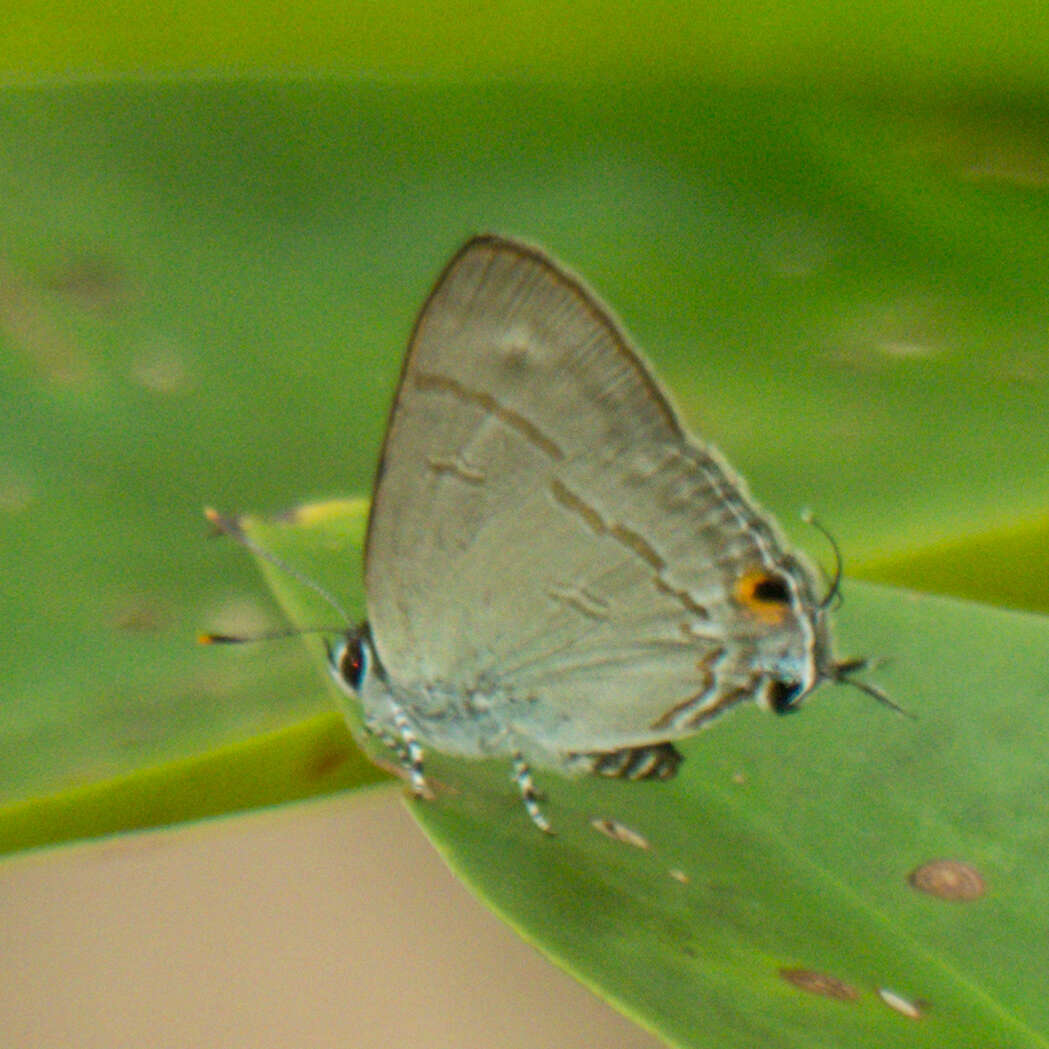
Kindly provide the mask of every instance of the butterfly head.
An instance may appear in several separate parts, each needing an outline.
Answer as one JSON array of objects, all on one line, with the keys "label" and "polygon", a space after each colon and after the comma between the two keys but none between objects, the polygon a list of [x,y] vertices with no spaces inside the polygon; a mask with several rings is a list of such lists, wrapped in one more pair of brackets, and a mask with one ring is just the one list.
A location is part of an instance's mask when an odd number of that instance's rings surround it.
[{"label": "butterfly head", "polygon": [[767,675],[761,701],[768,709],[777,714],[786,714],[796,712],[808,696],[823,682],[836,678],[835,664],[831,655],[831,638],[825,610],[819,607],[799,612],[789,633],[789,642],[776,652],[771,668]]},{"label": "butterfly head", "polygon": [[761,565],[741,573],[732,594],[754,634],[755,662],[765,672],[758,702],[774,713],[785,714],[798,711],[804,700],[821,684],[827,681],[851,685],[899,713],[907,714],[874,686],[852,677],[868,665],[865,659],[837,660],[834,655],[829,619],[831,611],[840,604],[841,560],[837,545],[823,527],[809,514],[805,518],[830,539],[835,556],[835,571],[825,593],[820,597],[816,574],[802,558],[788,555],[772,566]]},{"label": "butterfly head", "polygon": [[[850,685],[898,713],[908,717],[912,716],[875,686],[853,676],[869,666],[866,658],[835,659],[829,621],[830,609],[840,602],[840,570],[823,598],[816,601],[807,570],[793,558],[785,575],[767,573],[744,579],[746,602],[766,616],[770,628],[766,637],[767,674],[761,700],[764,706],[780,715],[798,711],[804,700],[824,682]],[[773,624],[770,618],[776,612],[783,617]]]}]

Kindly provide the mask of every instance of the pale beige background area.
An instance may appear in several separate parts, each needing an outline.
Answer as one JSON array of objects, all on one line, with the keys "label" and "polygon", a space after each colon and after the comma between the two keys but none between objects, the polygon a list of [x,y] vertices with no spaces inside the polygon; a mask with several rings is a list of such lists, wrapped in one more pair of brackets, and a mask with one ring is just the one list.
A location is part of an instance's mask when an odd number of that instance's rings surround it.
[{"label": "pale beige background area", "polygon": [[186,1047],[332,1049],[522,1049],[526,1047],[655,1049],[662,1044],[628,1022],[556,969],[479,906],[453,878],[403,808],[396,788],[309,802],[174,830],[144,833],[16,858],[0,864],[0,1039],[3,1049],[102,1049]]}]

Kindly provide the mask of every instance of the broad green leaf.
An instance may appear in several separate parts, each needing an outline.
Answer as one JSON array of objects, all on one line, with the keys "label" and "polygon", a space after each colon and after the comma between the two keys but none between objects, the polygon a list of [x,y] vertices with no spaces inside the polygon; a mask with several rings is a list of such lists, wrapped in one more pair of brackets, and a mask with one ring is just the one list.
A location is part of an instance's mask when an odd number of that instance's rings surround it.
[{"label": "broad green leaf", "polygon": [[569,6],[549,0],[486,5],[450,0],[424,5],[326,0],[294,5],[252,0],[217,7],[194,0],[143,5],[114,0],[102,7],[69,0],[25,0],[9,6],[0,25],[0,75],[7,79],[238,74],[257,77],[292,70],[299,74],[468,81],[513,77],[574,83],[604,79],[647,81],[682,78],[742,84],[802,83],[813,89],[943,90],[971,81],[1040,87],[1045,81],[1049,33],[1038,0],[1015,0],[1006,18],[971,0],[914,4],[899,0],[853,0],[847,5],[829,5],[813,0],[781,0],[744,4],[666,0],[639,5],[603,0],[585,0]]},{"label": "broad green leaf", "polygon": [[875,559],[856,566],[857,574],[868,580],[893,582],[919,591],[954,594],[1007,607],[1049,612],[1049,518],[1042,516],[1005,526],[940,540],[927,546],[886,558]]},{"label": "broad green leaf", "polygon": [[180,823],[370,784],[386,777],[378,768],[368,763],[349,738],[344,720],[333,712],[246,741],[123,776],[0,807],[0,855],[24,849],[162,825]]},{"label": "broad green leaf", "polygon": [[[954,97],[884,94],[872,100],[700,84],[288,82],[266,81],[71,84],[0,93],[0,546],[4,555],[0,800],[29,801],[227,746],[329,712],[330,699],[295,640],[219,653],[195,645],[198,630],[262,630],[283,625],[240,552],[204,539],[200,508],[275,510],[314,497],[368,492],[410,322],[441,263],[469,232],[488,227],[536,240],[584,275],[618,311],[698,433],[719,446],[800,544],[818,554],[822,543],[797,517],[810,504],[839,539],[849,565],[917,585],[1037,608],[1038,540],[1017,547],[996,539],[1042,516],[1049,501],[1047,299],[1044,103],[980,90]],[[359,610],[359,560],[351,548],[305,566],[346,604]],[[151,812],[169,819],[168,791],[158,786]],[[978,568],[990,544],[997,554],[993,571]]]},{"label": "broad green leaf", "polygon": [[[387,777],[354,746],[343,720],[327,702],[325,712],[307,720],[197,755],[0,807],[0,853],[129,830],[183,822],[370,784]],[[264,540],[287,541],[289,524],[294,524],[291,535],[312,535],[314,542],[299,544],[294,563],[306,570],[349,550],[359,550],[364,534],[366,503],[347,499],[305,509],[264,535]],[[200,647],[216,676],[243,659],[242,645],[221,650],[221,646]],[[343,626],[323,602],[316,602],[317,618],[312,622],[331,624],[330,636]],[[259,660],[267,659],[264,643],[253,647]],[[301,641],[296,641],[296,655],[303,664]],[[321,644],[310,635],[308,644]],[[318,679],[317,690],[325,689]]]},{"label": "broad green leaf", "polygon": [[[760,497],[807,547],[815,538],[794,524],[799,506],[813,504],[838,537],[852,567],[873,578],[1045,611],[1045,509],[1049,495],[1046,200],[1045,33],[1023,8],[990,22],[980,5],[852,6],[831,18],[816,4],[734,9],[527,6],[510,17],[320,7],[276,16],[268,6],[91,9],[29,3],[3,21],[0,78],[45,86],[0,93],[0,541],[5,559],[0,799],[0,849],[225,811],[371,779],[330,714],[331,697],[297,641],[223,652],[194,646],[197,630],[277,627],[243,556],[200,541],[199,504],[277,508],[320,493],[367,492],[407,329],[435,271],[467,232],[490,227],[536,239],[584,274],[620,312],[700,433],[726,450]],[[682,1042],[715,1037],[717,1025],[786,1044],[957,1044],[1043,1044],[1047,1026],[1036,982],[1046,958],[1031,917],[1046,909],[1041,857],[1042,621],[852,586],[842,625],[850,647],[892,657],[881,678],[920,721],[898,723],[853,694],[824,695],[787,724],[742,714],[694,742],[679,781],[640,793],[607,783],[544,781],[560,839],[535,841],[500,767],[432,767],[461,793],[418,810],[455,866],[528,935],[645,1020]],[[257,530],[360,612],[357,509],[340,519]],[[914,895],[900,872],[937,853],[966,857],[989,879],[986,898],[958,905]],[[849,980],[863,993],[854,1003],[809,997],[777,978],[779,967],[813,967]],[[591,831],[592,812],[635,822],[654,843],[644,854]],[[931,1003],[920,1024],[898,1017],[871,996],[875,980]],[[294,625],[331,624],[330,610],[278,582]],[[177,77],[234,68],[267,78],[191,84]],[[350,80],[287,80],[287,67]],[[589,886],[596,898],[576,906],[564,885]],[[690,876],[687,886],[664,877],[663,858]]]},{"label": "broad green leaf", "polygon": [[[1049,878],[1043,861],[1049,813],[1048,619],[863,584],[847,584],[840,619],[840,649],[887,659],[874,676],[916,719],[892,715],[856,689],[824,686],[795,717],[775,718],[749,707],[723,719],[682,747],[687,759],[672,783],[621,783],[537,773],[556,838],[535,831],[524,811],[506,761],[471,763],[428,755],[436,800],[411,806],[422,827],[468,885],[537,947],[642,1023],[680,1046],[856,1047],[977,1045],[1042,1046],[1049,1044],[1049,1005],[1043,992],[1049,945],[1037,916],[1049,910]],[[293,523],[249,523],[252,535],[286,557],[308,560],[334,536],[347,535],[345,505],[304,509]],[[971,864],[986,886],[980,898],[960,903],[917,891],[907,877],[921,865],[944,858]],[[797,969],[828,975],[854,990],[850,1001],[812,994],[783,978]],[[293,619],[308,613],[314,601],[294,581],[266,569]],[[593,819],[615,820],[647,840],[646,849],[595,831]],[[884,988],[920,1005],[920,1023],[889,1008],[877,994]]]}]

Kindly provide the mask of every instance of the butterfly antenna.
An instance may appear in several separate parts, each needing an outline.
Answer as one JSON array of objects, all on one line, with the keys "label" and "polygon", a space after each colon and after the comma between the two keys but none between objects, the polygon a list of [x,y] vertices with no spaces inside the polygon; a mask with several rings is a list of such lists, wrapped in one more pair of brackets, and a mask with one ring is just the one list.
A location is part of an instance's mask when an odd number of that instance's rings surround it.
[{"label": "butterfly antenna", "polygon": [[834,537],[811,510],[804,510],[801,516],[804,522],[813,527],[823,535],[830,545],[834,555],[835,564],[834,573],[827,592],[819,604],[820,609],[826,609],[837,599],[841,597],[840,587],[843,571],[843,562],[840,549]]},{"label": "butterfly antenna", "polygon": [[831,676],[834,681],[851,686],[866,694],[898,714],[911,720],[917,720],[916,715],[894,702],[889,696],[876,686],[853,677],[853,673],[868,666],[868,661],[864,659],[847,659],[834,664]]},{"label": "butterfly antenna", "polygon": [[[317,594],[342,617],[344,624],[352,624],[352,619],[338,600],[327,590],[314,580],[292,565],[258,544],[245,533],[236,519],[222,515],[212,508],[205,508],[205,516],[218,532],[227,536],[257,556],[267,561]],[[297,633],[312,632],[312,628],[308,631],[293,631]],[[211,637],[220,637],[223,635],[205,635]]]},{"label": "butterfly antenna", "polygon": [[341,627],[322,627],[292,628],[270,631],[248,635],[234,635],[219,633],[203,632],[197,635],[197,643],[207,645],[225,645],[242,644],[281,639],[316,633],[329,635],[342,633],[346,628]]}]

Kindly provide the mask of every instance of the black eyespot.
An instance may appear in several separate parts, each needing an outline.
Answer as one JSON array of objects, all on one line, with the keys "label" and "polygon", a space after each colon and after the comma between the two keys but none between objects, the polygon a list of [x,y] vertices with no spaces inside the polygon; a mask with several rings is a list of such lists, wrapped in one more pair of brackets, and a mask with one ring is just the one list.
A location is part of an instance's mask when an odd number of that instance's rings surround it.
[{"label": "black eyespot", "polygon": [[768,700],[773,711],[778,714],[792,713],[799,709],[794,703],[794,701],[802,689],[802,682],[771,679],[768,689]]},{"label": "black eyespot", "polygon": [[346,684],[354,691],[358,691],[367,671],[368,658],[366,646],[360,637],[349,636],[339,656],[338,673]]},{"label": "black eyespot", "polygon": [[786,582],[781,576],[771,575],[766,575],[754,580],[752,594],[756,600],[767,603],[790,604],[790,591]]}]

